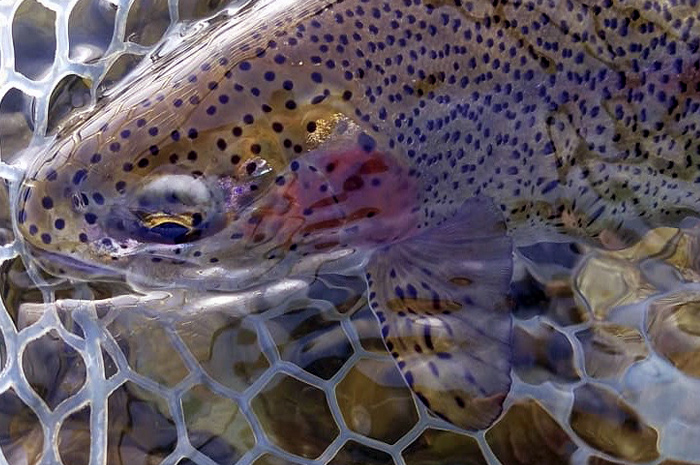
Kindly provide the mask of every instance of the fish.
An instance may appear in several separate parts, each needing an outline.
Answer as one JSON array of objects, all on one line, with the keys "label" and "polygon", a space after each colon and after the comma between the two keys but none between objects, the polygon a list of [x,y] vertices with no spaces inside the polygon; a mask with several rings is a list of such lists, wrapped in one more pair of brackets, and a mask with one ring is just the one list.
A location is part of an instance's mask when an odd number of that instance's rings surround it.
[{"label": "fish", "polygon": [[395,0],[301,0],[258,4],[239,14],[207,22],[139,75],[101,100],[92,112],[61,128],[55,140],[28,167],[16,201],[16,228],[28,259],[53,275],[79,280],[125,279],[139,289],[188,289],[206,293],[234,293],[323,269],[359,267],[365,271],[369,302],[387,348],[415,396],[436,416],[470,431],[487,429],[500,415],[510,387],[513,350],[509,292],[515,249],[538,242],[579,240],[597,243],[611,235],[632,242],[652,228],[698,216],[700,197],[700,11],[695,0]]}]

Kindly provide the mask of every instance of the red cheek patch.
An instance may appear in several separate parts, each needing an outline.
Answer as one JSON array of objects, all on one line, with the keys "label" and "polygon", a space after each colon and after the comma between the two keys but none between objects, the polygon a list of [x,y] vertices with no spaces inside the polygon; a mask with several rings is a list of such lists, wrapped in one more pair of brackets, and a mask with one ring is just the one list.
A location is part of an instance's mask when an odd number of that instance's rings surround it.
[{"label": "red cheek patch", "polygon": [[280,177],[248,220],[245,235],[260,242],[261,238],[271,239],[278,244],[294,245],[304,251],[324,250],[339,246],[346,247],[377,246],[398,241],[412,232],[417,224],[417,193],[415,179],[409,176],[408,170],[389,155],[377,152],[368,152],[357,148],[345,151],[314,151],[292,162],[284,176]]}]

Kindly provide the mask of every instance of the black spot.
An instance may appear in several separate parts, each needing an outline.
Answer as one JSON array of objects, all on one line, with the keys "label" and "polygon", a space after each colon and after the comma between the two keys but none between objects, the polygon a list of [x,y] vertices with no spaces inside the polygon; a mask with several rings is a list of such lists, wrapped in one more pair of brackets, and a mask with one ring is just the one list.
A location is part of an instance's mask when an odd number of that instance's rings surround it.
[{"label": "black spot", "polygon": [[96,223],[97,219],[97,215],[96,215],[93,213],[86,213],[84,217],[85,217],[86,222],[91,225]]},{"label": "black spot", "polygon": [[278,133],[280,133],[284,130],[284,126],[280,123],[278,122],[274,122],[272,125],[273,130]]},{"label": "black spot", "polygon": [[247,171],[248,175],[252,175],[255,171],[257,167],[255,163],[253,162],[246,164],[246,173]]},{"label": "black spot", "polygon": [[239,127],[234,127],[232,130],[232,134],[236,137],[240,137],[242,134],[242,129]]},{"label": "black spot", "polygon": [[316,123],[314,121],[310,121],[312,122],[307,123],[306,130],[307,128],[307,132],[311,133],[316,131],[317,127]]},{"label": "black spot", "polygon": [[43,208],[47,209],[52,209],[54,205],[52,198],[47,196],[42,199],[42,204]]},{"label": "black spot", "polygon": [[358,137],[358,143],[362,149],[366,152],[371,152],[376,148],[376,143],[374,139],[370,136],[365,133],[361,133]]},{"label": "black spot", "polygon": [[41,236],[42,242],[44,242],[46,244],[50,244],[52,239],[50,234],[46,233],[43,233]]},{"label": "black spot", "polygon": [[143,168],[147,167],[149,163],[148,159],[144,158],[142,158],[137,162],[138,167]]},{"label": "black spot", "polygon": [[88,238],[86,234],[84,233],[80,233],[79,236],[79,240],[84,243],[88,241]]},{"label": "black spot", "polygon": [[431,350],[431,351],[434,350],[434,347],[432,339],[431,330],[429,325],[425,325],[424,328],[424,338],[427,348]]},{"label": "black spot", "polygon": [[235,155],[235,154],[230,158],[231,163],[235,165],[239,163],[241,159],[239,155]]},{"label": "black spot", "polygon": [[261,146],[258,144],[252,144],[250,149],[253,154],[259,154],[261,151]]},{"label": "black spot", "polygon": [[225,140],[220,138],[217,141],[217,147],[221,150],[223,151],[224,150],[227,148],[227,144]]},{"label": "black spot", "polygon": [[74,174],[72,182],[76,185],[80,184],[86,177],[87,175],[87,171],[83,169],[79,170]]},{"label": "black spot", "polygon": [[198,133],[196,129],[194,128],[190,128],[188,131],[188,138],[192,139],[196,139],[198,137]]},{"label": "black spot", "polygon": [[194,213],[192,216],[192,223],[194,227],[198,226],[202,223],[203,219],[202,215],[199,213]]},{"label": "black spot", "polygon": [[59,218],[55,220],[54,224],[55,228],[60,230],[64,229],[65,225],[65,221],[61,218]]},{"label": "black spot", "polygon": [[187,156],[188,160],[193,161],[197,160],[197,152],[195,151],[190,151]]},{"label": "black spot", "polygon": [[285,102],[285,108],[287,108],[289,110],[293,110],[297,108],[297,105],[295,101],[293,100],[289,100]]},{"label": "black spot", "polygon": [[346,191],[352,191],[360,189],[364,186],[364,181],[360,176],[356,175],[352,175],[345,180],[343,184],[343,189]]}]

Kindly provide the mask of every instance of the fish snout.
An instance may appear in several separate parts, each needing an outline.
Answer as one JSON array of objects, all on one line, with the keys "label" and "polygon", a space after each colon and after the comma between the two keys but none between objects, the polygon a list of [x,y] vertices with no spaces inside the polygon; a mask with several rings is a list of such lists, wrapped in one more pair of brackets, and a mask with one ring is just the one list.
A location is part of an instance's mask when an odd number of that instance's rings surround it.
[{"label": "fish snout", "polygon": [[30,168],[20,188],[16,206],[16,223],[19,236],[24,243],[26,252],[44,269],[54,275],[67,275],[82,278],[104,275],[107,267],[98,260],[94,260],[96,251],[100,255],[107,251],[106,243],[102,243],[98,248],[92,247],[91,242],[104,238],[99,221],[106,210],[106,198],[100,191],[88,189],[85,180],[88,172],[84,168],[70,169],[56,169],[54,165],[41,164],[38,168]]},{"label": "fish snout", "polygon": [[36,248],[54,251],[66,250],[86,241],[85,230],[76,230],[75,226],[77,222],[95,223],[97,215],[87,209],[89,204],[104,200],[99,197],[91,199],[88,193],[76,190],[65,184],[60,182],[58,172],[52,171],[40,178],[36,175],[27,177],[21,185],[18,200],[16,217],[18,229],[26,243]]}]

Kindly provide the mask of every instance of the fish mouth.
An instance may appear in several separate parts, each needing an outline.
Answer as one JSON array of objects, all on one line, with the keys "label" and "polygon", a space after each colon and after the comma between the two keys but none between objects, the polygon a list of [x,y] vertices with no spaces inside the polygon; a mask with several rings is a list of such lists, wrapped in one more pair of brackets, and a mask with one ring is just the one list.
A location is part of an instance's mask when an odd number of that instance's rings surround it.
[{"label": "fish mouth", "polygon": [[107,266],[102,266],[77,259],[68,255],[49,251],[27,244],[27,252],[31,260],[36,263],[43,269],[49,273],[81,280],[86,280],[98,278],[108,280],[123,280],[123,274]]}]

